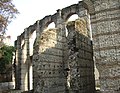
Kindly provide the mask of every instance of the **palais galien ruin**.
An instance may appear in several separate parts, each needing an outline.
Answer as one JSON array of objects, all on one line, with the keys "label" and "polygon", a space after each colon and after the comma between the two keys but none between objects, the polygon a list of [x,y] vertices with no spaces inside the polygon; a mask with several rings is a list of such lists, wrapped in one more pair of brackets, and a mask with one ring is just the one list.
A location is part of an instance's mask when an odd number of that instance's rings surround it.
[{"label": "palais galien ruin", "polygon": [[[46,16],[42,19],[37,21],[32,25],[24,29],[24,32],[19,36],[15,42],[16,51],[15,56],[15,88],[24,91],[31,90],[33,86],[33,93],[95,93],[95,86],[94,67],[94,63],[95,63],[99,73],[100,87],[100,93],[120,93],[120,0],[84,0],[77,3],[79,4],[74,4],[70,6],[57,10],[56,14]],[[31,43],[30,41],[31,37],[34,32],[36,33],[36,37],[33,45],[33,49],[30,48]],[[73,14],[77,14],[79,18],[74,21],[67,21]],[[53,21],[56,27],[52,29],[46,29],[50,23],[52,23]],[[33,51],[33,53],[30,52]],[[29,69],[34,69],[32,70]]]}]

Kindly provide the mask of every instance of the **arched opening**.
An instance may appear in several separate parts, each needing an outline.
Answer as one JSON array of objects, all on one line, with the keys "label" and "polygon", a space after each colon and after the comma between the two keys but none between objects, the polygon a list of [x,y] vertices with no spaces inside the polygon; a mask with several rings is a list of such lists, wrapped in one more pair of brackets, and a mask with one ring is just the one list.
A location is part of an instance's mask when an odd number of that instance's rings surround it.
[{"label": "arched opening", "polygon": [[67,20],[68,21],[76,21],[74,20],[78,19],[78,15],[76,14],[74,14],[70,16]]},{"label": "arched opening", "polygon": [[47,28],[46,29],[46,30],[55,28],[55,23],[54,22],[50,22],[52,23],[48,24]]},{"label": "arched opening", "polygon": [[[94,80],[90,79],[94,77],[93,70],[91,69],[95,69],[93,67],[94,64],[93,60],[89,61],[85,59],[88,59],[88,56],[91,60],[92,58],[93,53],[88,51],[91,51],[92,47],[91,40],[84,35],[84,34],[79,31],[81,30],[86,31],[86,29],[83,29],[82,26],[79,26],[80,25],[82,25],[82,21],[84,24],[84,20],[82,20],[82,18],[78,20],[78,15],[73,21],[73,17],[71,15],[70,20],[72,19],[72,21],[67,21],[66,24],[66,29],[68,32],[67,40],[68,50],[66,51],[70,51],[68,53],[68,67],[70,74],[69,73],[67,74],[68,78],[67,79],[68,87],[71,88],[75,87],[76,88],[75,92],[78,93],[80,93],[78,92],[82,90],[79,90],[82,86],[84,90],[84,86],[85,88],[85,93],[87,93],[91,90],[92,91],[94,91],[94,86],[90,86],[93,85],[94,85]],[[79,87],[77,91],[77,86]],[[92,83],[91,84],[91,85],[88,84]],[[79,66],[78,68],[76,67]],[[87,88],[85,87],[88,86]],[[78,47],[77,45],[78,43]],[[80,79],[80,83],[79,81]],[[78,27],[77,26],[78,24]],[[85,42],[86,41],[88,42]],[[83,77],[85,78],[82,78]]]},{"label": "arched opening", "polygon": [[33,46],[36,36],[36,31],[34,31],[30,36],[29,40],[30,48],[30,56],[34,55],[33,54]]},{"label": "arched opening", "polygon": [[29,72],[29,89],[32,90],[33,88],[33,72],[32,61],[33,51],[33,47],[36,37],[36,31],[34,31],[30,36],[29,41],[30,51],[29,49],[30,53],[30,59]]},{"label": "arched opening", "polygon": [[[77,14],[71,14],[67,16],[69,17],[65,18],[68,20],[66,20],[66,24],[70,21],[74,21],[79,18]],[[65,25],[66,37],[68,36],[68,31]]]}]

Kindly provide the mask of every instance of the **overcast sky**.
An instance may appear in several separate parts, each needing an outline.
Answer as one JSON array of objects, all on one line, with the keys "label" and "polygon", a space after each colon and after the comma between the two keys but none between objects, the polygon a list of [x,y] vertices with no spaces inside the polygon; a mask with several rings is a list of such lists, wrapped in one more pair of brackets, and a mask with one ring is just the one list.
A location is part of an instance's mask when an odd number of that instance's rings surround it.
[{"label": "overcast sky", "polygon": [[61,9],[68,6],[73,4],[77,4],[79,0],[13,0],[13,2],[18,10],[19,10],[20,14],[16,16],[18,17],[17,18],[13,20],[14,21],[10,23],[8,27],[7,35],[10,35],[11,37],[11,42],[13,46],[13,42],[17,39],[17,36],[21,34],[24,30],[24,28],[28,27],[28,26],[33,24],[38,20],[42,19],[43,17],[47,15],[51,15],[55,13],[56,13],[57,8],[58,9]]}]

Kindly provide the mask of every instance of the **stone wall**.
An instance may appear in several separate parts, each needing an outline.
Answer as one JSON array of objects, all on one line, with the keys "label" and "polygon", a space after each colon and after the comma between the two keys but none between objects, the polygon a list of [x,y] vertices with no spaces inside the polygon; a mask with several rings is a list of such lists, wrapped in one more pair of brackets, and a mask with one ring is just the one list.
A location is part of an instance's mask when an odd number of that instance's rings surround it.
[{"label": "stone wall", "polygon": [[94,68],[93,55],[92,42],[88,37],[87,32],[86,34],[87,30],[84,30],[86,29],[81,27],[85,27],[85,24],[81,24],[83,21],[84,20],[85,23],[85,20],[83,19],[78,19],[76,21],[68,22],[67,26],[68,32],[67,42],[68,44],[68,63],[70,71],[69,72],[69,81],[70,85],[69,87],[70,93],[94,93],[95,89],[94,74]]},{"label": "stone wall", "polygon": [[14,89],[15,85],[14,87],[14,82],[4,82],[0,83],[0,93],[1,93],[1,91],[5,90]]},{"label": "stone wall", "polygon": [[91,17],[92,33],[93,37],[94,53],[96,65],[100,75],[100,90],[104,93],[119,93],[120,91],[120,55],[120,0],[91,0],[93,4],[90,6],[94,6],[94,13],[91,13]]},{"label": "stone wall", "polygon": [[20,83],[21,77],[20,79],[21,73],[20,75],[21,65],[21,40],[20,36],[18,36],[16,41],[15,42],[15,46],[16,50],[15,55],[15,63],[14,61],[15,67],[15,87],[16,89],[20,89]]},{"label": "stone wall", "polygon": [[34,92],[37,93],[65,93],[65,88],[66,80],[64,71],[63,54],[64,49],[63,46],[65,42],[65,37],[63,36],[61,31],[57,29],[50,29],[46,31],[44,31],[42,32],[40,37],[37,42],[38,46],[34,47],[33,63],[34,83]]},{"label": "stone wall", "polygon": [[29,48],[29,31],[26,31],[26,28],[25,30],[21,35],[17,37],[17,41],[15,43],[16,50],[15,57],[15,63],[14,61],[15,69],[15,89],[21,89],[23,91],[27,91],[29,88],[29,68],[31,63],[30,59]]}]

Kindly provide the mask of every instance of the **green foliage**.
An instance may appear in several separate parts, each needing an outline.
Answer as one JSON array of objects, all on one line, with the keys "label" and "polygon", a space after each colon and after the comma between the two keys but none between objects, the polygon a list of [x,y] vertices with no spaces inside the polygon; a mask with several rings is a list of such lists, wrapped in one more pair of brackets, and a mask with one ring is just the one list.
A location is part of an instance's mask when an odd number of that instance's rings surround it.
[{"label": "green foliage", "polygon": [[7,66],[8,68],[10,64],[11,64],[13,56],[13,51],[14,53],[15,49],[13,46],[9,46],[5,45],[4,46],[0,48],[0,53],[2,56],[0,58],[0,73],[6,73],[7,69]]}]

